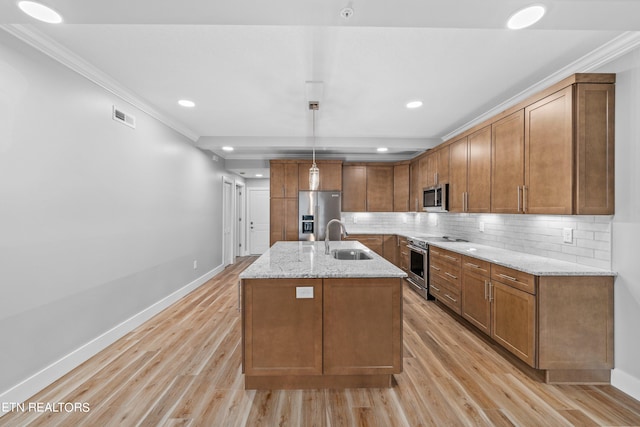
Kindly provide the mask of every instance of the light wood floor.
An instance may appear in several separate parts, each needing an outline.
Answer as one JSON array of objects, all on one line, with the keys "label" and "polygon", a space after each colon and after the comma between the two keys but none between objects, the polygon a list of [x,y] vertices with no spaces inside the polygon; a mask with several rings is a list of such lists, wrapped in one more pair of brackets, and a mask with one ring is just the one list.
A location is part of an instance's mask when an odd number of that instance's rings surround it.
[{"label": "light wood floor", "polygon": [[446,426],[470,425],[485,426],[619,426],[640,425],[640,403],[610,386],[554,386],[541,383],[514,366],[488,342],[455,320],[435,303],[421,299],[407,287],[404,291],[404,373],[395,376],[397,383],[392,389],[244,391],[241,371],[240,318],[237,309],[237,276],[254,258],[243,258],[236,264],[32,398],[30,402],[87,402],[91,407],[89,413],[12,413],[0,418],[0,426],[178,426]]}]

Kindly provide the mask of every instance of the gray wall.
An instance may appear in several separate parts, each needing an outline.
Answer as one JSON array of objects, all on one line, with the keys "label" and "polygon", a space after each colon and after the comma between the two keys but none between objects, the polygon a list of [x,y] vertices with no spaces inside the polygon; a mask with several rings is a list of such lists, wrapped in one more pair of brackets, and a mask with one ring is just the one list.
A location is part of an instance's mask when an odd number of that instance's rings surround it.
[{"label": "gray wall", "polygon": [[[79,347],[221,265],[222,193],[222,162],[214,163],[184,137],[108,92],[0,30],[0,394]],[[113,104],[137,117],[137,129],[132,129],[110,119]],[[193,260],[198,260],[198,270],[193,270]]]},{"label": "gray wall", "polygon": [[617,72],[616,95],[616,195],[616,211],[612,226],[612,268],[619,273],[615,283],[615,366],[613,384],[640,400],[640,334],[637,329],[640,324],[640,262],[638,246],[640,239],[640,166],[640,48],[603,67],[598,72]]}]

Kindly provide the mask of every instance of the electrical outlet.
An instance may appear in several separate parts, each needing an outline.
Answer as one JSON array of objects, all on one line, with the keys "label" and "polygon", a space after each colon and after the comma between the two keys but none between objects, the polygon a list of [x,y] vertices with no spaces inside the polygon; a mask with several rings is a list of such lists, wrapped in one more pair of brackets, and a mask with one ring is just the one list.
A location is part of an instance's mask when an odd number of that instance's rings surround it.
[{"label": "electrical outlet", "polygon": [[484,222],[479,222],[479,230],[480,232],[484,232],[485,230],[485,226]]},{"label": "electrical outlet", "polygon": [[194,260],[193,263],[193,268],[194,270],[197,269],[197,260]]},{"label": "electrical outlet", "polygon": [[352,221],[354,224],[357,223],[357,216],[354,215],[352,218]]},{"label": "electrical outlet", "polygon": [[563,228],[563,242],[568,244],[573,243],[573,232],[572,228]]}]

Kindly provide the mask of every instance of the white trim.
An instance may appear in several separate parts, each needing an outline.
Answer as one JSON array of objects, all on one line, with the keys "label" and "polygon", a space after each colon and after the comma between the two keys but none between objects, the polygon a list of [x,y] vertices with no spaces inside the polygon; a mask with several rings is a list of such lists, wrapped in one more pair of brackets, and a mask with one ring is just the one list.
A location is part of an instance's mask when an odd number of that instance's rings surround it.
[{"label": "white trim", "polygon": [[[239,254],[239,256],[244,256],[248,255],[247,246],[247,219],[246,221],[247,213],[247,189],[245,183],[238,180],[234,180],[235,182],[234,194],[235,200],[234,206],[237,208],[240,201],[240,212],[238,212],[236,208],[235,217],[237,234],[235,237],[234,241],[236,252],[238,249],[238,244],[241,244]],[[238,200],[237,195],[239,188],[241,192],[240,200]],[[240,224],[237,224],[239,220]]]},{"label": "white trim", "polygon": [[[233,221],[235,209],[235,180],[227,176],[223,176],[222,179],[222,245],[222,265],[225,267],[234,263],[235,261],[235,250],[234,246],[235,236],[235,221]],[[226,237],[225,228],[225,224],[230,223],[230,235],[231,247],[230,262],[227,264],[229,244]],[[231,206],[227,206],[227,201],[225,195],[225,185],[230,184],[231,202]]]},{"label": "white trim", "polygon": [[629,31],[624,33],[540,81],[481,115],[459,127],[453,131],[442,137],[442,141],[446,141],[483,122],[548,87],[575,73],[582,73],[594,70],[618,58],[639,46],[640,46],[640,32],[633,32]]},{"label": "white trim", "polygon": [[[218,266],[181,288],[177,290],[138,313],[80,347],[9,389],[0,394],[0,402],[14,402],[19,403],[24,401],[54,382],[98,353],[182,298],[224,270],[223,266]],[[4,414],[0,411],[0,417]]]},{"label": "white trim", "polygon": [[0,28],[64,65],[73,71],[79,74],[155,119],[188,138],[194,142],[198,140],[200,135],[181,124],[176,122],[158,111],[136,94],[108,75],[95,67],[70,50],[66,48],[41,32],[32,27],[18,24],[0,25]]},{"label": "white trim", "polygon": [[637,400],[640,400],[640,379],[633,376],[620,369],[612,369],[611,380],[611,385],[622,391]]}]

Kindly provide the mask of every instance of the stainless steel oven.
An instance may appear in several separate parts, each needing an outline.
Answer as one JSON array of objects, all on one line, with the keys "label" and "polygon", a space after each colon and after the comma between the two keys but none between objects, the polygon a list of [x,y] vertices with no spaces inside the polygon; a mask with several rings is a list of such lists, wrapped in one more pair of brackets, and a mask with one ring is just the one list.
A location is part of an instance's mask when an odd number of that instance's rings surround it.
[{"label": "stainless steel oven", "polygon": [[409,268],[407,280],[413,289],[426,299],[434,299],[429,295],[428,288],[429,281],[428,278],[429,261],[428,246],[426,242],[415,238],[407,238],[408,243],[407,246],[409,250],[410,257],[409,264]]}]

